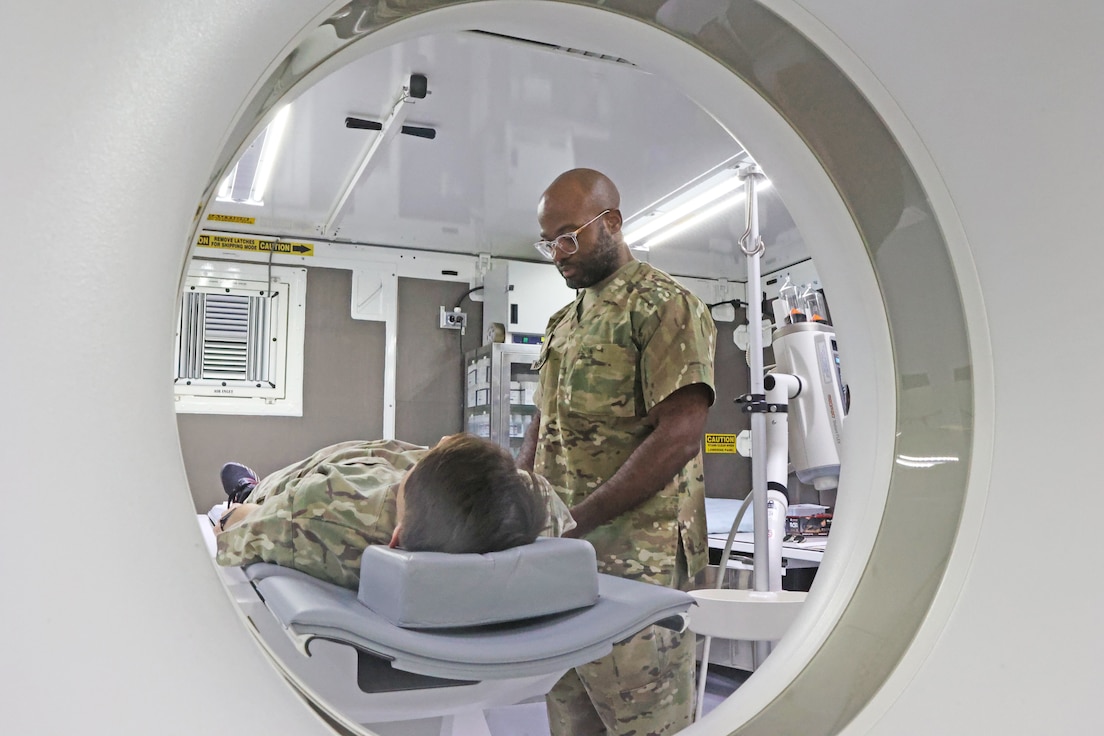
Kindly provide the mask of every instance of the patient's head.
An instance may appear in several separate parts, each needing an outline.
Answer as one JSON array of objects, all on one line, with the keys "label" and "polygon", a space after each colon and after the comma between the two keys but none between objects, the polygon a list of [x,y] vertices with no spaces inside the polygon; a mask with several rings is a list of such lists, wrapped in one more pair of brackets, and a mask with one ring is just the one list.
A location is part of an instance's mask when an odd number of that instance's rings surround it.
[{"label": "patient's head", "polygon": [[402,548],[412,551],[436,551],[454,553],[487,553],[533,542],[546,522],[546,508],[538,493],[520,476],[510,452],[495,443],[466,434],[448,436],[422,458],[404,479],[399,533]]}]

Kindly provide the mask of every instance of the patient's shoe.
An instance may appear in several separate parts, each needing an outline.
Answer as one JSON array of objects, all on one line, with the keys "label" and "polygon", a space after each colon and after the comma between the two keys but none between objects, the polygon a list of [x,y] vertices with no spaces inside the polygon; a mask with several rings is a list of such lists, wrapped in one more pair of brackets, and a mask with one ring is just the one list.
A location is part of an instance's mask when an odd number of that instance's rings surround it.
[{"label": "patient's shoe", "polygon": [[225,492],[229,496],[229,503],[241,503],[245,500],[256,485],[259,479],[253,470],[242,464],[234,462],[224,464],[220,472],[220,479]]}]

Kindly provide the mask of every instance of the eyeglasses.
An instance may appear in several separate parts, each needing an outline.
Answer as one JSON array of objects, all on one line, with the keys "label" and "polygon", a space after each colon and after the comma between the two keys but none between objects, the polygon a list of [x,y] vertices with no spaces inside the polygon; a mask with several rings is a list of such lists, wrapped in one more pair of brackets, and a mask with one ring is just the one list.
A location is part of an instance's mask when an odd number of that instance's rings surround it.
[{"label": "eyeglasses", "polygon": [[612,210],[606,209],[583,225],[571,232],[565,233],[552,240],[543,240],[536,242],[534,246],[538,252],[548,260],[553,260],[557,249],[564,255],[571,255],[577,252],[579,246],[577,234]]}]

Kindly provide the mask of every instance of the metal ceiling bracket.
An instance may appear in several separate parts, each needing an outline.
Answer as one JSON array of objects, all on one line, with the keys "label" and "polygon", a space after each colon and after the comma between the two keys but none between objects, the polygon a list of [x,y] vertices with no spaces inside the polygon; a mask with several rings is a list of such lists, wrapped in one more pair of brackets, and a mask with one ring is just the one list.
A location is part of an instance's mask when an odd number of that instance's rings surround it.
[{"label": "metal ceiling bracket", "polygon": [[477,259],[476,270],[480,278],[483,277],[491,270],[492,266],[491,261],[492,257],[490,253],[483,252],[478,254]]},{"label": "metal ceiling bracket", "polygon": [[411,93],[410,87],[404,86],[396,101],[382,123],[379,132],[364,147],[346,178],[342,187],[324,222],[318,229],[323,236],[335,235],[334,225],[357,183],[363,177],[379,150],[401,130],[403,121],[409,112],[409,108],[419,97]]}]

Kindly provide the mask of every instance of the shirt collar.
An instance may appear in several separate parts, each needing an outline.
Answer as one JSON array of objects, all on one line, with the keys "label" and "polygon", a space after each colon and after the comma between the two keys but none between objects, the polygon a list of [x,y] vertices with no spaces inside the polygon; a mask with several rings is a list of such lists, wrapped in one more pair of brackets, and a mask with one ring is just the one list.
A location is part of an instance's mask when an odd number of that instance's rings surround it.
[{"label": "shirt collar", "polygon": [[587,292],[587,300],[588,302],[597,297],[615,280],[620,279],[630,279],[635,273],[642,263],[636,259],[632,259],[601,281],[585,289],[580,290],[580,293]]}]

